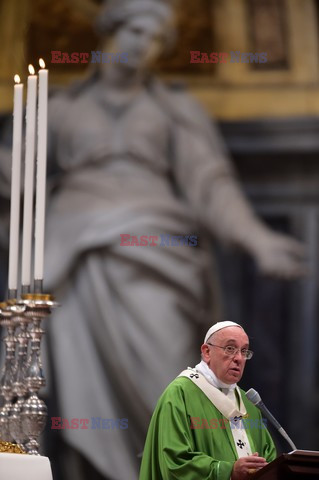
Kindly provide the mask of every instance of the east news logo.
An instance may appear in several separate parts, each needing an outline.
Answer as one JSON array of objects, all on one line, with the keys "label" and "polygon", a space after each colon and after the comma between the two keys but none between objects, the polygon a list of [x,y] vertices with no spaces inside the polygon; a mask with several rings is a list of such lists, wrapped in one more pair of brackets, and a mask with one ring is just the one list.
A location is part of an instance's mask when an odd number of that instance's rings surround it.
[{"label": "east news logo", "polygon": [[256,53],[246,52],[242,53],[239,51],[231,51],[230,53],[224,52],[211,52],[211,53],[196,51],[190,51],[190,63],[228,63],[267,63],[267,52],[260,53]]}]

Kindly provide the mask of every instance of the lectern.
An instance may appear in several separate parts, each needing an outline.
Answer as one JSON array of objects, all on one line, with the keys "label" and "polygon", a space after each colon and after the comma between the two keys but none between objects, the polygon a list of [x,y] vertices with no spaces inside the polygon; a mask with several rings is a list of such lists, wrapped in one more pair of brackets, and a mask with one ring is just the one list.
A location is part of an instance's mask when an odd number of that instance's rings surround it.
[{"label": "lectern", "polygon": [[307,480],[319,480],[319,452],[315,451],[299,450],[295,450],[293,451],[282,455],[262,469],[251,476],[251,480],[288,480],[292,479]]}]

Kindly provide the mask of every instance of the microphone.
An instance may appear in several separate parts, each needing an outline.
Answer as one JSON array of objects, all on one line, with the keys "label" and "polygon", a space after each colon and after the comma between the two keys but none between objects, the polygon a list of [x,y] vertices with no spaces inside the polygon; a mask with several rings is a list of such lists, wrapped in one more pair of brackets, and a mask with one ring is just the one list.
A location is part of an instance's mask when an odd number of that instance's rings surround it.
[{"label": "microphone", "polygon": [[289,444],[292,448],[293,450],[297,450],[297,448],[286,432],[283,428],[267,408],[264,403],[263,403],[259,394],[257,391],[251,388],[246,393],[247,398],[256,406],[259,408],[264,415],[272,424],[276,429],[283,437]]}]

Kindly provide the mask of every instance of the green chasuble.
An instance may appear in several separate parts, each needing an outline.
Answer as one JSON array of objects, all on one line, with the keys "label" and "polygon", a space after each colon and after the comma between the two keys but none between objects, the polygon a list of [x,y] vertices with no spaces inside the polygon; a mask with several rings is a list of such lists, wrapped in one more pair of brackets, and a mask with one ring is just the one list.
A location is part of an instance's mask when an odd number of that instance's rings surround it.
[{"label": "green chasuble", "polygon": [[[160,398],[151,420],[145,445],[139,479],[141,480],[229,480],[234,463],[238,458],[231,430],[232,424],[222,415],[202,391],[190,379],[183,377],[178,377],[169,385]],[[271,437],[263,422],[260,411],[246,398],[245,393],[241,390],[242,397],[248,416],[245,422],[245,428],[251,447],[252,453],[257,452],[269,462],[276,458],[276,450]]]}]

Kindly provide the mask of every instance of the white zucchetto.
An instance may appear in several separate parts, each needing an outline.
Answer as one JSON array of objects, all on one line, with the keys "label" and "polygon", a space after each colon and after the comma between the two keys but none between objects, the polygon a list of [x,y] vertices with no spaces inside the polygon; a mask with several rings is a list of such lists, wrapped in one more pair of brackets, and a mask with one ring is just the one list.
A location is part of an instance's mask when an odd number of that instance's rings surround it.
[{"label": "white zucchetto", "polygon": [[240,325],[234,322],[230,321],[221,321],[223,322],[218,322],[211,327],[210,328],[207,332],[205,336],[204,343],[208,343],[207,342],[211,335],[224,328],[229,327],[233,327],[235,326],[243,329]]}]

